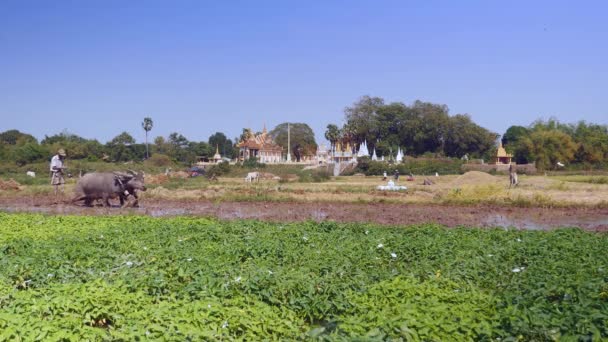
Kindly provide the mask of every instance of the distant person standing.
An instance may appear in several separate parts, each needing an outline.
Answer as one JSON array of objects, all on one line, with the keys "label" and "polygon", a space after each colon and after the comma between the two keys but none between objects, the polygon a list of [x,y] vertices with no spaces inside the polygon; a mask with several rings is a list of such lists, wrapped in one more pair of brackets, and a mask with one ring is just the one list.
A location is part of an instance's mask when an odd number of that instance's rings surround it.
[{"label": "distant person standing", "polygon": [[383,173],[383,179],[381,180],[386,181],[387,179],[387,173],[385,170]]},{"label": "distant person standing", "polygon": [[397,181],[399,178],[399,171],[397,170],[395,170],[394,175],[394,179]]},{"label": "distant person standing", "polygon": [[57,154],[52,157],[50,165],[51,179],[51,185],[55,186],[54,194],[57,195],[60,187],[62,194],[64,191],[64,186],[65,182],[64,177],[64,169],[65,171],[64,161],[66,154],[64,149],[58,149]]}]

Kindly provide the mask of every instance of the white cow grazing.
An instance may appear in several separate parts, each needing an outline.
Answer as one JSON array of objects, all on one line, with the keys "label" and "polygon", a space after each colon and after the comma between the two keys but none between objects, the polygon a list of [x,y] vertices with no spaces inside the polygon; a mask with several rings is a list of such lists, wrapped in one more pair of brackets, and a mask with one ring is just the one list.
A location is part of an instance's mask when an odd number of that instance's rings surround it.
[{"label": "white cow grazing", "polygon": [[28,176],[35,178],[36,176],[35,172],[31,171],[27,171],[26,174]]},{"label": "white cow grazing", "polygon": [[260,173],[258,172],[249,172],[245,178],[245,181],[248,182],[259,181],[260,175]]}]

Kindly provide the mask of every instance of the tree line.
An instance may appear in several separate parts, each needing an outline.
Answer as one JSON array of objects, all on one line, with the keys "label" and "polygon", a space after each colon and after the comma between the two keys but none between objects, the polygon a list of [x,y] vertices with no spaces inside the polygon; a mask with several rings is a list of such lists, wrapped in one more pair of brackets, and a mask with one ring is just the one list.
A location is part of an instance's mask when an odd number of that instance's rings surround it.
[{"label": "tree line", "polygon": [[87,139],[65,131],[51,136],[47,136],[39,142],[32,135],[13,129],[0,133],[0,160],[12,160],[18,165],[46,161],[61,148],[66,150],[70,159],[77,160],[120,162],[143,160],[147,157],[189,164],[195,161],[200,157],[207,158],[212,158],[217,149],[222,157],[233,158],[237,153],[233,141],[221,132],[217,132],[210,136],[207,141],[191,141],[177,132],[171,133],[167,138],[158,135],[150,145],[143,143],[137,143],[134,137],[126,132],[122,132],[104,144],[95,139]]},{"label": "tree line", "polygon": [[588,169],[601,168],[608,166],[608,126],[590,123],[583,121],[573,124],[562,123],[555,119],[533,121],[528,127],[520,126],[510,126],[502,137],[502,143],[507,151],[513,153],[516,163],[523,163],[534,162],[539,169],[554,169],[571,164],[571,166]]},{"label": "tree line", "polygon": [[[18,165],[46,161],[61,148],[66,150],[70,159],[77,160],[121,162],[144,160],[150,158],[154,162],[165,163],[175,162],[185,164],[191,164],[201,158],[210,160],[218,152],[223,158],[234,159],[238,157],[239,151],[237,143],[245,138],[251,133],[249,129],[243,129],[243,134],[233,140],[228,138],[223,132],[217,132],[210,136],[207,141],[191,141],[178,132],[173,132],[166,137],[158,136],[148,145],[148,133],[153,129],[153,120],[147,116],[142,123],[142,128],[146,133],[145,143],[137,143],[135,138],[127,132],[122,132],[104,144],[95,139],[87,139],[66,131],[51,136],[47,136],[39,142],[34,136],[14,129],[0,133],[0,159],[13,161]],[[312,129],[306,123],[290,123],[290,140],[292,159],[298,161],[305,155],[315,155],[317,147]],[[287,153],[287,123],[281,123],[267,134]]]},{"label": "tree line", "polygon": [[468,114],[457,114],[450,117],[448,107],[444,105],[418,101],[409,106],[401,102],[387,103],[380,97],[363,96],[356,102],[345,109],[345,122],[342,127],[332,124],[328,125],[325,136],[334,149],[338,144],[343,150],[348,146],[355,149],[366,140],[370,153],[375,149],[378,156],[394,157],[399,147],[407,154],[413,156],[430,155],[435,156],[460,157],[467,156],[481,158],[489,158],[498,135],[474,123]]}]

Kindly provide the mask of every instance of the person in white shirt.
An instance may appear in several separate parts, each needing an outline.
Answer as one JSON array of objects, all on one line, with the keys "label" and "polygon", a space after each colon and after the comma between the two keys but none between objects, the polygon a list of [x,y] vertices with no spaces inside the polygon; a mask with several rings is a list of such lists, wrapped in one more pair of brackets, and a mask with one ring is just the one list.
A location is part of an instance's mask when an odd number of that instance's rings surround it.
[{"label": "person in white shirt", "polygon": [[56,155],[52,157],[50,165],[51,177],[51,183],[55,188],[54,192],[56,196],[60,188],[62,193],[64,192],[64,187],[65,181],[63,175],[64,169],[65,169],[64,165],[64,161],[66,154],[64,149],[59,149]]}]

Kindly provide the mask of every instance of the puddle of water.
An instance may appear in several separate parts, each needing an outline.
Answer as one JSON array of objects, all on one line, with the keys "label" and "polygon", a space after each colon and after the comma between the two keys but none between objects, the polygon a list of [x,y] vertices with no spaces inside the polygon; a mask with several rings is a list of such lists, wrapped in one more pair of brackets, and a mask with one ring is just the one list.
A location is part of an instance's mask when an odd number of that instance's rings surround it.
[{"label": "puddle of water", "polygon": [[528,230],[545,230],[552,228],[549,225],[536,222],[532,220],[518,219],[513,219],[502,215],[496,214],[494,215],[489,215],[483,223],[495,227],[510,228],[514,228]]},{"label": "puddle of water", "polygon": [[487,217],[483,223],[491,226],[507,228],[514,228],[528,230],[545,230],[563,227],[579,227],[583,226],[587,229],[593,229],[608,226],[608,217],[599,218],[595,217],[594,218],[582,217],[571,217],[558,223],[544,223],[538,222],[532,219],[523,219],[519,218],[517,219],[498,214],[494,214]]},{"label": "puddle of water", "polygon": [[187,210],[182,208],[172,208],[170,209],[154,209],[149,211],[149,214],[154,217],[170,216],[174,216],[183,215],[187,214]]}]

